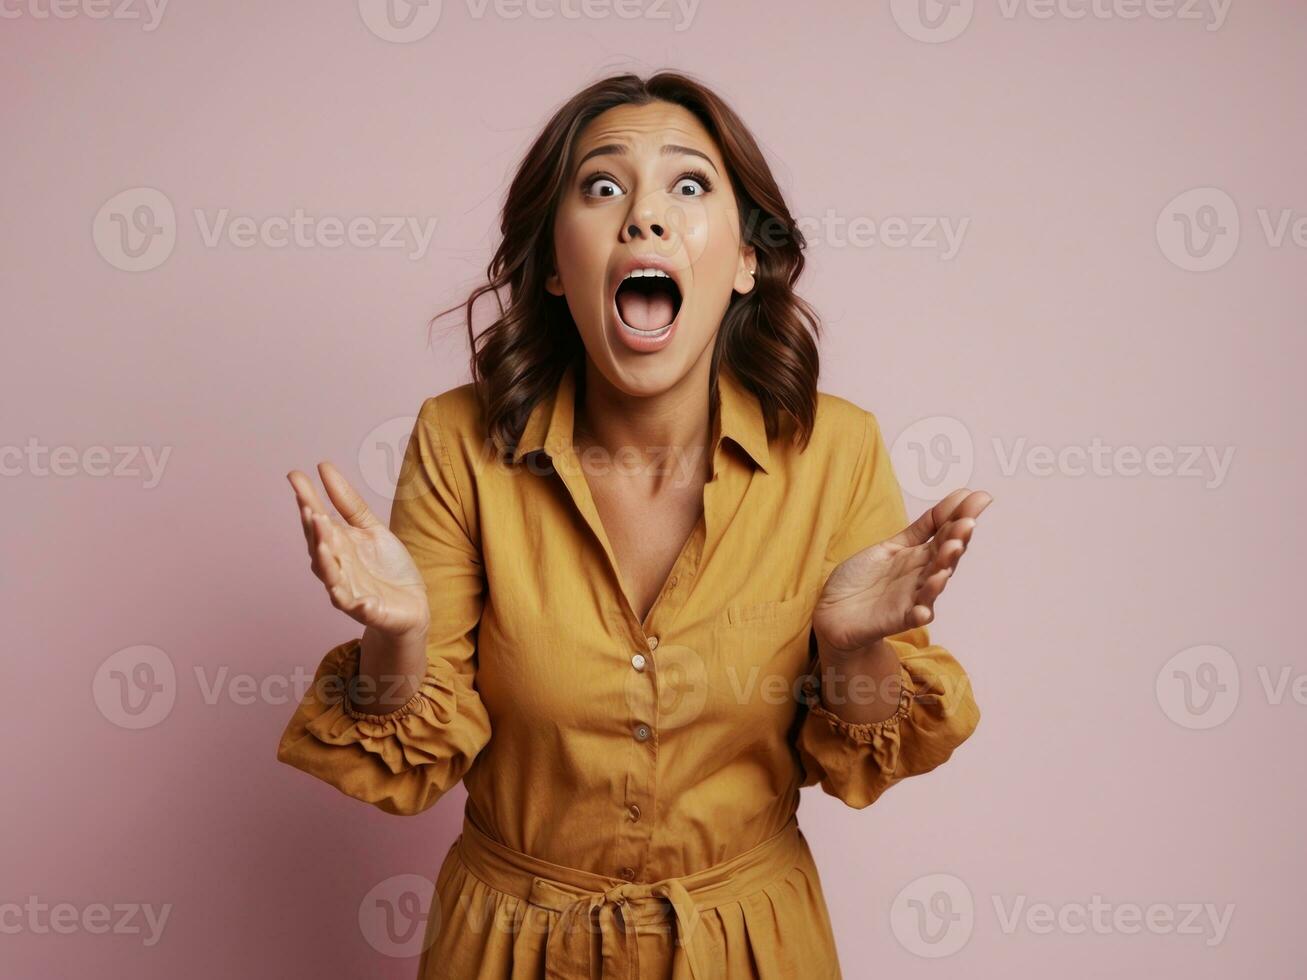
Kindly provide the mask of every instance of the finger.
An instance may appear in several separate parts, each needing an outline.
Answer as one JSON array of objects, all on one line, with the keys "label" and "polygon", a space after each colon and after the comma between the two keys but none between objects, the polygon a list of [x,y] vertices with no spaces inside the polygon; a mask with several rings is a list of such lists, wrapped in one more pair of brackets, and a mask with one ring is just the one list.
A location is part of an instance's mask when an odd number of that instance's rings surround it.
[{"label": "finger", "polygon": [[299,506],[309,506],[313,511],[324,514],[329,513],[309,477],[299,470],[293,470],[286,474],[296,495]]},{"label": "finger", "polygon": [[[365,605],[369,597],[360,593],[350,573],[350,566],[343,560],[338,548],[344,540],[337,525],[331,521],[331,529],[325,533],[323,541],[318,550],[317,561],[322,570],[321,577],[334,607],[352,615]],[[319,516],[314,519],[322,523],[326,518]]]},{"label": "finger", "polygon": [[918,588],[913,598],[914,605],[920,605],[932,609],[935,601],[945,588],[953,572],[953,568],[944,568],[927,577]]},{"label": "finger", "polygon": [[926,511],[905,529],[888,540],[892,543],[908,547],[919,545],[931,539],[969,492],[966,488],[960,488],[950,493],[942,500]]},{"label": "finger", "polygon": [[299,513],[302,530],[309,550],[310,556],[316,543],[316,536],[313,527],[312,519],[313,511],[306,505],[299,505]]},{"label": "finger", "polygon": [[341,473],[329,461],[319,463],[318,469],[329,497],[346,522],[357,528],[368,528],[381,524],[363,499]]},{"label": "finger", "polygon": [[302,528],[310,556],[312,556],[318,540],[312,518],[315,513],[326,513],[310,480],[302,472],[295,470],[287,475],[295,494]]},{"label": "finger", "polygon": [[339,574],[339,566],[333,549],[328,540],[324,529],[318,527],[325,519],[320,515],[315,515],[310,519],[314,524],[314,541],[309,550],[312,571],[328,587],[335,583]]},{"label": "finger", "polygon": [[986,491],[971,491],[968,496],[961,501],[953,515],[954,518],[977,518],[993,501],[993,496]]},{"label": "finger", "polygon": [[[366,608],[369,600],[380,602],[372,591],[376,585],[365,575],[361,575],[354,543],[341,524],[333,520],[319,517],[318,521],[327,523],[324,533],[325,542],[331,557],[328,590],[336,607],[352,615]],[[368,580],[361,584],[360,578]]]},{"label": "finger", "polygon": [[933,537],[928,549],[932,559],[921,572],[921,578],[933,574],[941,568],[948,567],[957,562],[958,557],[967,549],[967,541],[970,540],[972,525],[970,519],[959,521],[949,521],[949,525]]},{"label": "finger", "polygon": [[315,530],[318,539],[313,552],[315,561],[315,571],[329,590],[346,583],[343,567],[333,536],[333,529],[330,520],[322,515],[314,515]]},{"label": "finger", "polygon": [[955,538],[943,544],[939,549],[928,566],[922,570],[920,578],[921,581],[941,571],[954,567],[965,550],[965,542]]},{"label": "finger", "polygon": [[[310,555],[314,555],[318,544],[325,540],[330,531],[340,526],[333,517],[324,511],[320,512],[305,506],[300,512],[305,525],[305,532]],[[341,545],[341,541],[332,541],[332,547],[338,550]]]},{"label": "finger", "polygon": [[960,520],[951,520],[941,527],[924,547],[917,549],[929,553],[932,562],[938,557],[941,551],[948,550],[952,542],[961,540],[965,545],[965,538],[968,532],[968,528],[972,522],[970,518]]},{"label": "finger", "polygon": [[973,519],[958,519],[954,518],[942,524],[927,544],[927,548],[933,556],[947,543],[958,538],[967,526],[965,522]]},{"label": "finger", "polygon": [[332,587],[328,591],[334,607],[353,616],[362,614],[371,618],[374,611],[380,607],[380,600],[376,596],[368,594],[361,594],[347,583],[343,583]]},{"label": "finger", "polygon": [[931,540],[932,546],[941,546],[947,541],[960,538],[965,545],[969,541],[977,520],[978,515],[986,509],[992,501],[992,496],[984,491],[973,491],[961,500],[948,519],[941,524]]},{"label": "finger", "polygon": [[329,596],[335,608],[352,615],[367,606],[368,598],[359,596],[345,584],[341,584],[328,589]]},{"label": "finger", "polygon": [[930,566],[925,574],[929,575],[943,568],[954,566],[965,551],[973,535],[975,526],[974,519],[966,518],[953,523],[946,533],[936,537],[940,542]]}]

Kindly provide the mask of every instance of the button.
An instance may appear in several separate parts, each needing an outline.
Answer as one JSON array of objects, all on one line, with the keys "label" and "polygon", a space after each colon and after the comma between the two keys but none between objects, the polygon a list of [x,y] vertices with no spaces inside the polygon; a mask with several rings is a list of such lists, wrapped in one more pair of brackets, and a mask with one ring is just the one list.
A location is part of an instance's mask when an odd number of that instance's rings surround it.
[{"label": "button", "polygon": [[632,821],[639,821],[641,814],[641,808],[636,804],[631,804],[628,808],[628,812]]},{"label": "button", "polygon": [[635,869],[628,867],[624,867],[619,870],[619,876],[624,879],[631,880],[635,877]]},{"label": "button", "polygon": [[673,587],[677,585],[678,579],[676,576],[672,576],[668,582],[668,587]]},{"label": "button", "polygon": [[659,642],[658,636],[649,636],[647,641],[649,649],[652,651],[657,649]]},{"label": "button", "polygon": [[651,731],[647,725],[642,724],[635,727],[634,734],[637,740],[644,741],[650,737]]},{"label": "button", "polygon": [[631,661],[634,668],[638,671],[643,671],[646,665],[646,659],[643,654],[638,653],[632,656]]}]

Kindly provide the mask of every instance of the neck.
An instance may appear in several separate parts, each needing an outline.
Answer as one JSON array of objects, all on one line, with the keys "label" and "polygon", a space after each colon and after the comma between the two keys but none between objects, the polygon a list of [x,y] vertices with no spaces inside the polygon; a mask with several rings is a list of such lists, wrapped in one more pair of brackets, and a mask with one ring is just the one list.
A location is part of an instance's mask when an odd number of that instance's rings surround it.
[{"label": "neck", "polygon": [[665,485],[701,474],[706,480],[711,472],[712,418],[708,399],[711,359],[705,355],[686,375],[666,390],[650,395],[632,395],[615,388],[587,357],[584,363],[584,395],[576,402],[573,442],[584,464],[594,463],[609,475],[633,480],[655,491]]}]

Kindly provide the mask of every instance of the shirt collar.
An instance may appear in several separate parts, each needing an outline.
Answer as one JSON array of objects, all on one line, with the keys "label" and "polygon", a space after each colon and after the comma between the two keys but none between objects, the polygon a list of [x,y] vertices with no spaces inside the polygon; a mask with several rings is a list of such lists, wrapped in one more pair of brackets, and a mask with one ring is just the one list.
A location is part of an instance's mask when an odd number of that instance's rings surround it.
[{"label": "shirt collar", "polygon": [[[742,385],[728,368],[718,367],[719,410],[714,425],[714,448],[725,438],[729,438],[744,450],[757,466],[767,473],[771,463],[770,450],[761,406],[756,396]],[[560,455],[570,448],[573,434],[576,385],[575,363],[568,365],[553,395],[542,399],[534,406],[513,455],[513,462],[517,463],[528,453],[543,449],[552,457]]]}]

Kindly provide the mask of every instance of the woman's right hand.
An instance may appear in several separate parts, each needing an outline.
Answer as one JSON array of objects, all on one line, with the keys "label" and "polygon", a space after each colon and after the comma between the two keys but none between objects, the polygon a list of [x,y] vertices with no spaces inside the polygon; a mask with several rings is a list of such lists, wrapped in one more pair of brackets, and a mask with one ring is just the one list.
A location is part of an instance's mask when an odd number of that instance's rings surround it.
[{"label": "woman's right hand", "polygon": [[313,571],[324,584],[333,605],[367,627],[392,637],[424,634],[431,620],[425,581],[405,546],[371,511],[364,500],[332,464],[324,461],[317,466],[327,493],[345,523],[336,522],[323,505],[310,479],[298,469],[287,474],[296,496]]}]

